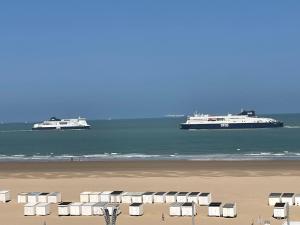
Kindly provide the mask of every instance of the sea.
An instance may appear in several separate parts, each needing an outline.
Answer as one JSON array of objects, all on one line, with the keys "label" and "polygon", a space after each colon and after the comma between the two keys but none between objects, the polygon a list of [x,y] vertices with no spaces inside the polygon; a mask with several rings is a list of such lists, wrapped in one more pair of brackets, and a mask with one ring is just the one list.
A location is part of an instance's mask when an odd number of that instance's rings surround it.
[{"label": "sea", "polygon": [[179,124],[184,122],[187,118],[163,118],[129,119],[95,120],[88,121],[91,126],[91,130],[73,130],[31,131],[33,123],[6,123],[0,124],[0,161],[86,161],[109,160],[270,160],[300,160],[300,114],[280,114],[276,115],[264,115],[283,121],[286,125],[282,128],[254,129],[224,130],[179,130]]}]

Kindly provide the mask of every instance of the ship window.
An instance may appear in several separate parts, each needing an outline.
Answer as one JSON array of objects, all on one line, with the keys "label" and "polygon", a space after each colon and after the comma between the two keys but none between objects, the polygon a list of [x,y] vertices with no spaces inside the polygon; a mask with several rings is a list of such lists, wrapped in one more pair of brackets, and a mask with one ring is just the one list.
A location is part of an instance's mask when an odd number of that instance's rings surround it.
[{"label": "ship window", "polygon": [[68,123],[66,122],[60,122],[61,125],[66,125]]}]

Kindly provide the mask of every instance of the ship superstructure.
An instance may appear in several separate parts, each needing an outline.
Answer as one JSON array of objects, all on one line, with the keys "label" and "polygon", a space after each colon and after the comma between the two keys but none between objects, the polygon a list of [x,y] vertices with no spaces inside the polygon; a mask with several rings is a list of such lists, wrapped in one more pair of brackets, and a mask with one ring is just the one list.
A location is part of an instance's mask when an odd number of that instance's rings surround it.
[{"label": "ship superstructure", "polygon": [[51,120],[43,121],[44,122],[34,124],[32,129],[35,130],[56,130],[75,129],[89,129],[90,127],[85,118],[79,118],[81,117],[74,119],[59,119],[55,117],[53,117],[49,119]]}]

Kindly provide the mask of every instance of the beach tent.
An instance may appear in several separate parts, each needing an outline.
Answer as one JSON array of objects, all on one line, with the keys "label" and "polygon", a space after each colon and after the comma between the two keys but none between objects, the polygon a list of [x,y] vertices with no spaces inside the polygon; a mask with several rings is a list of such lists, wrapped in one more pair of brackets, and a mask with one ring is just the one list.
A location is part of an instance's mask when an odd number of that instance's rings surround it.
[{"label": "beach tent", "polygon": [[70,215],[73,216],[80,216],[81,214],[81,208],[83,204],[84,203],[78,202],[73,202],[75,203],[71,203],[70,206]]},{"label": "beach tent", "polygon": [[211,193],[205,192],[204,192],[200,194],[198,199],[199,203],[199,205],[208,205],[210,204],[212,200]]},{"label": "beach tent", "polygon": [[188,198],[189,192],[179,192],[176,197],[176,201],[180,203],[184,203],[187,202]]},{"label": "beach tent", "polygon": [[281,201],[281,197],[282,193],[270,193],[268,199],[268,203],[270,206],[274,206],[276,203],[280,203]]},{"label": "beach tent", "polygon": [[32,216],[36,215],[36,210],[35,208],[38,203],[28,203],[24,205],[24,216]]},{"label": "beach tent", "polygon": [[48,197],[49,193],[45,192],[44,192],[39,195],[38,196],[38,202],[43,203],[48,203]]},{"label": "beach tent", "polygon": [[37,203],[38,201],[38,196],[42,193],[40,192],[30,192],[27,196],[28,203]]},{"label": "beach tent", "polygon": [[220,202],[211,202],[208,206],[208,216],[217,217],[221,217],[222,215],[222,203]]},{"label": "beach tent", "polygon": [[61,202],[63,203],[59,203],[58,206],[58,216],[69,216],[70,214],[70,206],[71,202]]},{"label": "beach tent", "polygon": [[1,190],[0,193],[0,202],[6,203],[7,202],[11,200],[10,191],[8,190]]},{"label": "beach tent", "polygon": [[81,215],[84,216],[92,216],[93,214],[93,207],[95,204],[96,203],[92,203],[88,202],[90,203],[83,203],[81,207]]},{"label": "beach tent", "polygon": [[97,203],[97,202],[101,202],[101,200],[100,196],[101,192],[92,192],[89,194],[89,198],[90,202]]},{"label": "beach tent", "polygon": [[113,192],[111,191],[103,191],[105,192],[101,192],[100,197],[101,202],[108,202],[106,203],[110,202],[110,194]]},{"label": "beach tent", "polygon": [[156,192],[154,195],[154,203],[165,203],[165,198],[166,192]]},{"label": "beach tent", "polygon": [[196,209],[195,204],[194,204],[190,202],[185,202],[187,203],[183,203],[181,207],[181,210],[182,216],[190,216],[197,215],[197,213]]},{"label": "beach tent", "polygon": [[167,191],[165,198],[166,203],[173,203],[178,201],[176,200],[178,192],[172,191],[168,192]]},{"label": "beach tent", "polygon": [[294,205],[295,199],[295,194],[293,193],[283,193],[281,197],[281,202],[284,203],[288,203],[290,207],[291,206]]},{"label": "beach tent", "polygon": [[132,196],[132,203],[143,203],[143,196],[144,192],[135,192]]},{"label": "beach tent", "polygon": [[287,217],[287,203],[276,203],[273,210],[273,217],[279,219],[283,219]]},{"label": "beach tent", "polygon": [[153,197],[155,192],[147,192],[143,193],[142,199],[143,197],[143,201],[144,205],[146,203],[152,204],[153,202],[154,197]]},{"label": "beach tent", "polygon": [[81,192],[80,195],[80,202],[85,203],[91,202],[90,201],[90,196],[91,192],[85,191],[86,192]]},{"label": "beach tent", "polygon": [[20,192],[22,193],[18,193],[17,198],[17,202],[20,203],[27,203],[28,202],[27,198],[28,194],[27,192]]},{"label": "beach tent", "polygon": [[173,202],[175,203],[171,203],[169,207],[169,215],[172,216],[180,216],[182,215],[181,211],[181,207],[183,203],[181,203]]},{"label": "beach tent", "polygon": [[49,215],[50,213],[50,203],[38,203],[35,208],[36,212],[36,215],[43,216]]},{"label": "beach tent", "polygon": [[48,203],[58,203],[62,202],[61,193],[59,192],[52,192],[46,196],[48,196]]},{"label": "beach tent", "polygon": [[192,192],[188,195],[187,202],[194,202],[195,204],[199,204],[199,195],[202,193],[198,192]]},{"label": "beach tent", "polygon": [[121,203],[121,196],[123,192],[124,191],[113,191],[110,195],[110,202],[113,203]]},{"label": "beach tent", "polygon": [[132,203],[129,207],[129,215],[132,216],[139,216],[143,215],[144,211],[143,210],[143,204],[141,203]]},{"label": "beach tent", "polygon": [[223,217],[229,218],[233,218],[237,216],[236,205],[236,203],[227,203],[223,205]]},{"label": "beach tent", "polygon": [[103,215],[103,211],[107,203],[103,202],[97,202],[99,203],[95,203],[93,206],[93,215],[98,216]]}]

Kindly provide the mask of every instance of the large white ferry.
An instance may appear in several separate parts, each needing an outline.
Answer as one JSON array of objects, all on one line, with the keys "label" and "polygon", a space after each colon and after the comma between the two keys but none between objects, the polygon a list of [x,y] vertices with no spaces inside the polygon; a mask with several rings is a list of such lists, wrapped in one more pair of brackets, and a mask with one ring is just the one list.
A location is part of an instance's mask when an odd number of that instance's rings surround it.
[{"label": "large white ferry", "polygon": [[242,110],[242,112],[236,115],[229,114],[226,116],[216,116],[200,114],[196,114],[188,117],[186,122],[181,124],[181,129],[239,129],[248,128],[246,129],[253,128],[268,128],[283,127],[283,122],[270,118],[257,117],[254,111],[248,111]]},{"label": "large white ferry", "polygon": [[43,121],[44,122],[34,124],[32,129],[35,130],[56,130],[75,129],[89,129],[90,127],[85,118],[69,119],[59,119],[55,117],[53,117],[49,119],[51,120]]}]

